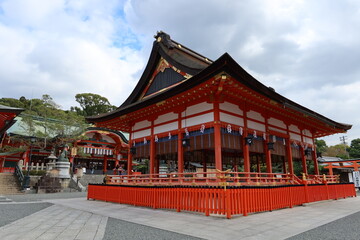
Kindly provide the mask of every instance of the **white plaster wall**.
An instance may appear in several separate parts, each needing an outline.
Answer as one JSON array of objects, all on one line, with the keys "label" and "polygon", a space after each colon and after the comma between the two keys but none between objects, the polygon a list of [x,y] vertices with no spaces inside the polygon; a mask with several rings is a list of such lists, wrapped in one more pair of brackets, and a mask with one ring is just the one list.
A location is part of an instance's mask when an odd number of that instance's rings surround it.
[{"label": "white plaster wall", "polygon": [[151,134],[151,129],[147,129],[145,130],[134,132],[133,133],[133,139],[135,139],[143,137],[150,136]]},{"label": "white plaster wall", "polygon": [[237,125],[242,126],[244,126],[244,119],[240,117],[238,117],[224,113],[220,112],[220,120],[226,122]]},{"label": "white plaster wall", "polygon": [[303,137],[305,143],[312,144],[313,144],[312,139],[313,138]]},{"label": "white plaster wall", "polygon": [[234,113],[235,114],[243,115],[243,111],[240,109],[238,105],[227,102],[223,102],[225,103],[220,103],[220,109],[223,110]]},{"label": "white plaster wall", "polygon": [[265,120],[263,116],[261,116],[261,114],[252,110],[248,111],[250,112],[246,112],[248,113],[246,114],[248,118],[250,118],[263,122],[265,122]]},{"label": "white plaster wall", "polygon": [[186,111],[186,115],[184,110],[184,112],[182,112],[182,117],[188,116],[194,114],[209,110],[213,109],[213,104],[203,102],[205,103],[201,103],[191,106],[187,107]]},{"label": "white plaster wall", "polygon": [[277,128],[269,126],[268,129],[271,130],[275,131],[280,133],[287,134],[287,132],[288,131]]},{"label": "white plaster wall", "polygon": [[301,133],[300,129],[295,125],[291,124],[289,127],[289,130],[294,132]]},{"label": "white plaster wall", "polygon": [[303,133],[304,135],[310,137],[312,137],[312,135],[310,131],[311,130],[305,129],[304,128]]},{"label": "white plaster wall", "polygon": [[136,130],[144,128],[149,127],[151,126],[151,122],[147,120],[146,120],[139,122],[135,123],[133,127],[133,131],[137,131]]},{"label": "white plaster wall", "polygon": [[252,129],[265,132],[265,125],[260,123],[249,120],[247,120],[247,127]]},{"label": "white plaster wall", "polygon": [[158,124],[169,121],[173,120],[178,118],[178,114],[171,112],[169,113],[168,113],[158,116],[158,117],[154,122],[154,124]]},{"label": "white plaster wall", "polygon": [[286,129],[286,125],[283,121],[273,118],[269,118],[268,120],[268,124],[272,124],[271,125],[285,129]]},{"label": "white plaster wall", "polygon": [[288,134],[290,135],[290,139],[299,141],[303,141],[301,139],[301,135],[293,133]]},{"label": "white plaster wall", "polygon": [[182,120],[182,127],[188,127],[201,124],[212,121],[214,121],[214,115],[211,111],[210,113],[205,114],[190,118],[187,118],[185,123],[185,120]]},{"label": "white plaster wall", "polygon": [[155,127],[154,128],[154,134],[157,134],[166,132],[178,129],[178,122],[176,121],[174,122],[162,125]]}]

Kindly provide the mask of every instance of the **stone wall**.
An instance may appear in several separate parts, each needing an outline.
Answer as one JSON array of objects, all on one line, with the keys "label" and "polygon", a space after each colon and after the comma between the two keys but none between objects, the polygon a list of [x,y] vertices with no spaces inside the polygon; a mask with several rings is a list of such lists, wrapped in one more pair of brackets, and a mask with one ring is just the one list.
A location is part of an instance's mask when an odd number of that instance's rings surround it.
[{"label": "stone wall", "polygon": [[80,180],[80,183],[85,187],[87,187],[89,183],[101,183],[99,184],[103,183],[103,178],[104,180],[105,175],[99,175],[85,174],[85,176],[84,174]]}]

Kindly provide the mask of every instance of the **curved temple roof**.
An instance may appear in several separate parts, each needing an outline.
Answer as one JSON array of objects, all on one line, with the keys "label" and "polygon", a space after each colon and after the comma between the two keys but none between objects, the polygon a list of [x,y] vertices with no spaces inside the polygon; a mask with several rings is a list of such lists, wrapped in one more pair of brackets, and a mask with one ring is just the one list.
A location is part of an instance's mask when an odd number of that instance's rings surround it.
[{"label": "curved temple roof", "polygon": [[[332,120],[294,102],[277,93],[271,88],[264,85],[249,74],[227,53],[224,54],[215,61],[210,60],[207,58],[172,40],[169,35],[163,32],[159,32],[156,36],[148,63],[138,83],[130,95],[121,106],[112,112],[96,116],[86,117],[87,121],[93,123],[99,123],[113,119],[165,100],[172,96],[183,93],[193,88],[198,86],[211,78],[217,75],[225,73],[235,80],[268,99],[277,106],[281,108],[289,111],[298,113],[305,117],[309,117],[315,121],[319,121],[328,126],[328,133],[322,133],[323,136],[346,131],[351,129],[352,125],[339,123]],[[179,82],[169,86],[164,86],[156,92],[147,96],[143,96],[153,81],[156,81],[156,74],[163,72],[162,64],[163,65],[184,76]]]}]

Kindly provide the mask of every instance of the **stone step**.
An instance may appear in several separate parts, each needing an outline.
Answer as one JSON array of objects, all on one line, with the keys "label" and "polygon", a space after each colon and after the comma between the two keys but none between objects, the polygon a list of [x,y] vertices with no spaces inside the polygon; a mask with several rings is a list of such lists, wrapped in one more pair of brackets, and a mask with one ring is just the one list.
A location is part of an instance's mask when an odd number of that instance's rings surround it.
[{"label": "stone step", "polygon": [[20,189],[21,191],[20,183],[19,185],[18,180],[14,174],[10,173],[1,173],[0,176],[0,194],[19,194],[21,193]]}]

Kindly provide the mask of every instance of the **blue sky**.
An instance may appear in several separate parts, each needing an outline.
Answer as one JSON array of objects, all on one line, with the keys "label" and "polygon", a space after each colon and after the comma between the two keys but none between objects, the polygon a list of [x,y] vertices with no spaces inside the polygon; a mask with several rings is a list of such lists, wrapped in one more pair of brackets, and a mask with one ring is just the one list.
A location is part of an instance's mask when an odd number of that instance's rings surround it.
[{"label": "blue sky", "polygon": [[[353,129],[346,134],[348,141],[360,137],[360,109],[357,105],[360,101],[360,67],[360,2],[353,0],[338,1],[284,0],[245,0],[241,1],[211,0],[171,0],[125,0],[121,1],[109,0],[65,0],[0,0],[0,97],[20,98],[21,96],[39,98],[44,94],[48,94],[65,109],[76,105],[75,98],[76,93],[92,92],[107,97],[113,105],[119,106],[129,95],[141,75],[149,56],[156,31],[162,30],[170,34],[173,39],[211,59],[215,60],[226,51],[246,70],[265,85],[273,87],[279,93],[296,102],[336,121],[353,124]],[[343,133],[325,139],[331,145],[338,144]]]}]

